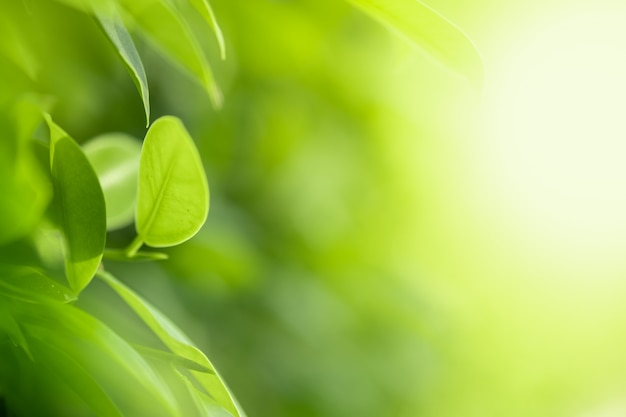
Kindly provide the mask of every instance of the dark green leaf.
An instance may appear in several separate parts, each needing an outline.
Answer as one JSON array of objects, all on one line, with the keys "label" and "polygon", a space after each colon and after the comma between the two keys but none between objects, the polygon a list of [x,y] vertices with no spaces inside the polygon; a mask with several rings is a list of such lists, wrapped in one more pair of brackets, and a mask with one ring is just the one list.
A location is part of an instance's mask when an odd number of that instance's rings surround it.
[{"label": "dark green leaf", "polygon": [[58,220],[65,239],[66,257],[66,274],[71,288],[78,294],[89,283],[99,266],[105,245],[106,231],[106,213],[104,196],[97,177],[87,158],[77,144],[59,126],[54,123],[49,115],[45,113],[45,118],[50,130],[50,142],[51,168],[55,193],[54,197]]},{"label": "dark green leaf", "polygon": [[46,303],[55,302],[66,303],[76,299],[75,294],[69,289],[44,274],[43,272],[31,267],[18,266],[0,265],[0,292],[12,298],[29,302]]}]

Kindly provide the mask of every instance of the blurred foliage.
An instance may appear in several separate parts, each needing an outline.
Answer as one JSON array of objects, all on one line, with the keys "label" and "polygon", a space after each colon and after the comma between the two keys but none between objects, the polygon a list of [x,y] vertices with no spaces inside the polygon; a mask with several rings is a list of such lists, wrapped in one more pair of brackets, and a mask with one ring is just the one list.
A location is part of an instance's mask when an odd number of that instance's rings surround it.
[{"label": "blurred foliage", "polygon": [[[604,336],[621,318],[596,331],[594,319],[570,321],[586,291],[567,299],[561,285],[543,283],[552,264],[528,263],[501,229],[486,232],[493,213],[473,181],[474,155],[482,150],[479,109],[482,62],[472,42],[443,16],[419,2],[356,0],[352,3],[327,0],[184,1],[180,0],[57,1],[11,0],[0,5],[0,191],[0,415],[228,415],[240,411],[216,407],[212,397],[197,395],[221,385],[211,363],[170,325],[173,321],[211,358],[250,417],[429,416],[568,416],[602,397],[626,366],[610,354],[599,363],[579,357],[606,352],[595,344],[622,346],[619,334],[582,342],[586,334]],[[169,258],[156,263],[128,263],[124,251],[136,235],[125,204],[107,234],[106,270],[116,276],[94,280],[78,297],[67,286],[61,240],[49,208],[54,190],[48,162],[47,130],[14,105],[26,93],[34,93],[19,103],[36,101],[83,147],[101,178],[116,159],[93,151],[99,137],[115,137],[130,141],[146,136],[146,123],[168,114],[181,118],[197,145],[211,188],[211,211],[203,228],[189,242],[158,252],[139,252],[145,260]],[[466,29],[484,50],[487,76],[503,43],[499,37],[523,6],[507,12],[503,2],[440,1],[431,4]],[[137,147],[127,143],[125,160],[135,161]],[[134,199],[126,177],[118,192]],[[611,306],[597,309],[607,316],[622,310]],[[420,19],[406,10],[427,11]],[[422,18],[433,27],[414,27]],[[228,398],[226,387],[215,397]],[[421,49],[443,64],[437,66]]]}]

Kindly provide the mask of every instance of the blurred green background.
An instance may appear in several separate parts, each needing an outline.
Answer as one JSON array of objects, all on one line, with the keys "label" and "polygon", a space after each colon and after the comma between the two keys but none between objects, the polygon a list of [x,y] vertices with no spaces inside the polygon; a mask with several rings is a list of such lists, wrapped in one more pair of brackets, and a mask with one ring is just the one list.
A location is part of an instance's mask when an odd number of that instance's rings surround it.
[{"label": "blurred green background", "polygon": [[[623,155],[625,134],[606,141],[600,128],[576,138],[553,130],[536,140],[516,137],[514,122],[503,132],[496,119],[520,104],[501,92],[530,89],[523,75],[536,70],[534,50],[550,41],[535,38],[537,33],[559,33],[559,19],[577,17],[583,40],[600,30],[588,16],[611,16],[616,27],[626,19],[625,7],[614,1],[494,1],[434,0],[428,3],[462,27],[482,52],[486,70],[486,88],[480,92],[345,2],[325,0],[211,0],[227,42],[227,60],[221,61],[210,32],[197,23],[225,99],[223,109],[214,111],[205,92],[145,44],[139,43],[150,85],[153,118],[167,113],[182,117],[201,151],[211,187],[211,209],[207,224],[194,239],[167,252],[171,259],[153,266],[107,263],[107,267],[171,316],[213,360],[250,417],[366,417],[626,416],[626,364],[625,355],[626,287],[624,283],[626,238],[626,169],[615,163],[615,169],[596,176],[611,155]],[[112,130],[144,136],[143,110],[134,85],[106,40],[87,16],[52,2],[27,39],[44,56],[36,91],[57,97],[53,115],[79,142]],[[567,100],[609,109],[624,104],[587,98],[577,88],[584,82],[601,85],[603,64],[594,79],[573,79]],[[2,100],[33,83],[8,64],[3,66]],[[615,54],[626,53],[626,32],[615,31],[593,41],[614,40]],[[123,247],[134,236],[132,228],[111,233],[109,243]],[[587,151],[601,145],[603,153],[572,154],[568,149],[583,143]],[[571,123],[586,118],[590,110],[562,116]],[[529,51],[521,67],[510,70],[520,51]],[[553,50],[571,46],[566,36]],[[528,160],[518,172],[516,162],[526,154]],[[615,185],[595,195],[608,181]],[[560,189],[574,190],[562,198]]]}]

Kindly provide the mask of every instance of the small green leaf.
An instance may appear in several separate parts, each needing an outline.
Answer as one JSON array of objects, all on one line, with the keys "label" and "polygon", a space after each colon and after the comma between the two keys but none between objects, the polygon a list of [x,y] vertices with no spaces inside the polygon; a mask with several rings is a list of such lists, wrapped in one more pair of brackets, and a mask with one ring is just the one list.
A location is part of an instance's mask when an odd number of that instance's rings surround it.
[{"label": "small green leaf", "polygon": [[121,5],[129,12],[143,33],[161,52],[180,65],[199,80],[206,90],[216,108],[220,107],[222,103],[222,96],[208,62],[198,42],[188,24],[179,11],[168,3],[161,0],[118,0]]},{"label": "small green leaf", "polygon": [[348,0],[408,39],[449,69],[464,75],[478,86],[482,86],[484,74],[482,59],[476,47],[470,39],[460,28],[426,4],[418,0]]},{"label": "small green leaf", "polygon": [[208,185],[200,157],[193,141],[178,118],[167,116],[157,120],[148,131],[142,148],[139,175],[138,199],[136,217],[136,229],[140,240],[153,247],[166,247],[182,243],[195,235],[204,223],[208,214],[209,204],[209,196]]},{"label": "small green leaf", "polygon": [[149,126],[150,118],[150,111],[149,92],[147,79],[142,61],[133,41],[116,9],[114,4],[111,3],[110,7],[96,9],[95,15],[103,30],[115,48],[117,52],[125,64],[134,81],[143,102],[146,118],[146,127]]},{"label": "small green leaf", "polygon": [[106,231],[106,213],[104,196],[97,177],[87,158],[78,145],[57,125],[52,120],[48,114],[43,114],[50,130],[50,151],[51,167],[54,189],[54,200],[59,223],[64,236],[66,253],[66,273],[70,286],[77,294],[86,287],[99,267],[105,245]]},{"label": "small green leaf", "polygon": [[243,414],[220,376],[210,361],[200,350],[196,348],[180,329],[158,310],[127,287],[110,274],[102,270],[97,275],[106,282],[122,298],[173,353],[196,364],[206,371],[200,372],[191,370],[196,379],[207,391],[210,396],[223,408],[236,417],[243,417]]},{"label": "small green leaf", "polygon": [[134,218],[137,195],[137,185],[141,144],[137,139],[122,133],[111,133],[96,137],[85,144],[83,150],[97,174],[103,191],[106,204],[107,230],[115,230],[131,224]]}]

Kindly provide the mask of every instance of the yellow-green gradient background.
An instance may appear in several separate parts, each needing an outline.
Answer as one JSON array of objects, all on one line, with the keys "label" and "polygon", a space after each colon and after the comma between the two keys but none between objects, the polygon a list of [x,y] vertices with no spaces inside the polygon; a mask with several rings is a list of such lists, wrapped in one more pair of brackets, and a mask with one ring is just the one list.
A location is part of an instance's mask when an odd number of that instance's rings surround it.
[{"label": "yellow-green gradient background", "polygon": [[[211,207],[207,224],[191,241],[166,251],[171,259],[160,264],[105,264],[109,269],[169,315],[210,356],[250,417],[612,417],[626,416],[626,28],[626,4],[619,0],[432,0],[429,4],[463,29],[482,53],[486,81],[482,90],[437,63],[357,9],[341,0],[210,0],[226,38],[227,60],[221,61],[210,29],[195,23],[225,97],[223,109],[214,112],[203,89],[140,39],[136,40],[150,84],[153,119],[165,113],[181,117],[199,147],[211,189]],[[127,72],[90,17],[50,1],[48,14],[29,30],[40,62],[38,83],[29,81],[8,64],[1,67],[0,103],[28,90],[56,97],[53,116],[79,143],[112,130],[143,137],[145,124],[141,101]],[[135,236],[132,227],[108,235],[109,245],[123,247]],[[96,283],[86,293],[107,309]]]}]

